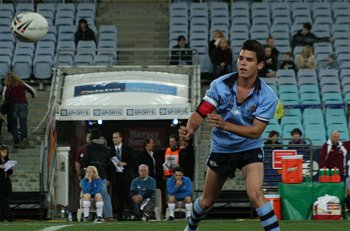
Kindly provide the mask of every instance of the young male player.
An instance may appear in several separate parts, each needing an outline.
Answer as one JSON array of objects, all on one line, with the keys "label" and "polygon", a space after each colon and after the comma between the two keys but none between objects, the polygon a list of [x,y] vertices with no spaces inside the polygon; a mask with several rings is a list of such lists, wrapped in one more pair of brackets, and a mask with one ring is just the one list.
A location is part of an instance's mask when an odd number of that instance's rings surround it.
[{"label": "young male player", "polygon": [[210,209],[219,195],[222,188],[228,177],[234,177],[235,170],[239,168],[242,172],[245,179],[247,193],[250,200],[261,220],[261,224],[266,231],[280,231],[279,224],[270,203],[266,202],[262,191],[263,181],[263,140],[261,136],[269,121],[274,115],[278,100],[273,92],[258,76],[258,71],[264,67],[264,46],[255,40],[246,40],[242,46],[237,63],[238,72],[225,75],[213,81],[205,96],[195,112],[190,117],[186,126],[180,127],[179,134],[184,140],[192,137],[205,118],[212,128],[211,152],[207,160],[208,170],[206,176],[203,193],[195,202],[185,231],[197,230],[200,221]]}]

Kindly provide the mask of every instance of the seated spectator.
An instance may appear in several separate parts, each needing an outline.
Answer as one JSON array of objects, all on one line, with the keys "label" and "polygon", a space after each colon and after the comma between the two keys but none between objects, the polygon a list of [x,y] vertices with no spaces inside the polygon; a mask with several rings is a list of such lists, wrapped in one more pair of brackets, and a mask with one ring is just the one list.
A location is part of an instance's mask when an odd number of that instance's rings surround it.
[{"label": "seated spectator", "polygon": [[156,183],[155,179],[149,176],[149,169],[147,165],[142,164],[138,166],[139,173],[139,177],[132,180],[130,190],[130,196],[132,201],[134,214],[135,214],[135,220],[141,220],[148,221],[153,212],[155,207],[156,193]]},{"label": "seated spectator", "polygon": [[291,135],[293,139],[288,143],[293,145],[296,144],[302,144],[302,145],[306,144],[306,141],[300,137],[302,137],[302,132],[299,128],[295,128],[291,131]]},{"label": "seated spectator", "polygon": [[190,178],[187,177],[183,175],[183,170],[179,167],[178,167],[174,169],[174,171],[173,176],[168,178],[167,183],[168,201],[169,217],[169,221],[173,221],[174,220],[176,203],[180,201],[184,201],[182,202],[185,203],[186,215],[187,219],[191,216],[192,204],[192,184]]},{"label": "seated spectator", "polygon": [[266,44],[271,47],[271,56],[270,56],[272,60],[272,65],[275,69],[276,71],[278,66],[278,61],[279,51],[275,46],[274,42],[274,38],[271,36],[269,36],[266,40]]},{"label": "seated spectator", "polygon": [[298,69],[316,69],[317,64],[316,59],[313,53],[312,48],[311,46],[307,45],[303,48],[303,49],[301,53],[297,55],[296,60],[296,65]]},{"label": "seated spectator", "polygon": [[228,42],[226,39],[221,39],[218,47],[213,51],[212,60],[214,67],[214,78],[216,78],[223,75],[231,72],[232,70],[232,52]]},{"label": "seated spectator", "polygon": [[97,168],[93,166],[88,166],[86,169],[86,173],[84,178],[81,181],[82,192],[83,194],[82,200],[82,204],[84,216],[84,221],[90,221],[90,215],[91,199],[95,198],[96,206],[97,217],[95,221],[96,222],[102,222],[103,220],[102,216],[103,208],[104,202],[103,204],[103,199],[101,194],[102,190],[102,185],[103,183],[101,178],[99,177]]},{"label": "seated spectator", "polygon": [[[272,146],[268,148],[272,148],[277,149],[281,148],[281,144],[277,139],[275,140],[266,140],[264,144],[266,145],[270,145]],[[268,138],[279,138],[279,132],[275,130],[271,130],[268,135]]]},{"label": "seated spectator", "polygon": [[221,39],[225,39],[225,37],[222,31],[218,30],[215,30],[213,33],[213,38],[209,43],[209,51],[208,49],[210,59],[212,59],[212,56],[214,51],[218,46],[219,48],[219,44],[221,40]]},{"label": "seated spectator", "polygon": [[274,66],[274,63],[272,57],[272,48],[268,45],[264,45],[265,57],[265,63],[264,67],[259,73],[260,76],[267,77],[276,77],[277,66]]},{"label": "seated spectator", "polygon": [[284,58],[283,61],[280,66],[280,69],[289,70],[290,70],[290,69],[295,71],[296,69],[296,68],[295,64],[293,60],[293,56],[291,52],[289,51],[284,54]]},{"label": "seated spectator", "polygon": [[75,44],[78,45],[78,42],[81,41],[94,41],[96,44],[96,39],[95,34],[89,27],[86,19],[80,19],[79,22],[79,27],[75,34]]},{"label": "seated spectator", "polygon": [[327,59],[327,63],[325,67],[325,69],[337,69],[339,68],[338,64],[336,60],[336,56],[333,54],[329,54]]},{"label": "seated spectator", "polygon": [[293,37],[291,43],[291,45],[293,49],[297,46],[307,46],[305,45],[314,46],[312,45],[316,42],[326,42],[330,41],[330,38],[328,37],[318,37],[314,34],[311,32],[312,26],[310,23],[304,23],[302,29],[297,32]]},{"label": "seated spectator", "polygon": [[341,142],[340,139],[340,133],[337,131],[333,131],[330,136],[329,140],[324,144],[323,145],[320,152],[319,167],[321,168],[325,167],[330,169],[335,167],[339,169],[339,172],[342,178],[343,180],[344,178],[343,174],[344,172],[344,163],[345,165],[344,159],[347,155],[350,150],[350,141]]},{"label": "seated spectator", "polygon": [[174,46],[172,51],[171,52],[171,56],[170,65],[192,65],[192,52],[190,47],[187,43],[187,42],[186,38],[182,35],[180,35],[179,37],[178,35],[177,42],[178,44]]}]

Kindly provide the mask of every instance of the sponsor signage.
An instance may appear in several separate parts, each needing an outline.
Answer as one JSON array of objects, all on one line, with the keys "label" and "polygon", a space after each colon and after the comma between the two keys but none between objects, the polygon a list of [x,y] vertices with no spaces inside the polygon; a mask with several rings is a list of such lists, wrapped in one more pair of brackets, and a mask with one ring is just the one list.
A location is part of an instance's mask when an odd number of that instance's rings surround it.
[{"label": "sponsor signage", "polygon": [[297,151],[295,150],[273,150],[272,155],[272,165],[273,169],[282,169],[282,157],[285,156],[293,156],[297,155]]}]

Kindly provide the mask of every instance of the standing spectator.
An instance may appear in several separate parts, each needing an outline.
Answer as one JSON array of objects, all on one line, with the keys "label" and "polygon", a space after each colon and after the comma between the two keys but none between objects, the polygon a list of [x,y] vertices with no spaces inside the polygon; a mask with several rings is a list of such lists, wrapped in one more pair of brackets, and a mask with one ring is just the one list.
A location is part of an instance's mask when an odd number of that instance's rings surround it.
[{"label": "standing spectator", "polygon": [[136,160],[134,152],[132,148],[126,144],[122,143],[122,136],[121,132],[117,131],[112,134],[113,141],[113,145],[110,149],[110,155],[114,160],[115,168],[113,172],[112,188],[112,192],[113,212],[117,217],[118,221],[123,221],[123,215],[124,209],[126,205],[130,208],[132,208],[129,193],[131,180],[135,178],[136,174],[136,167],[135,169]]},{"label": "standing spectator", "polygon": [[289,51],[284,54],[284,58],[283,61],[280,66],[280,69],[286,70],[290,70],[290,69],[295,71],[296,69],[296,68],[295,64],[293,60],[293,56],[291,52]]},{"label": "standing spectator", "polygon": [[84,178],[81,180],[82,194],[82,204],[84,216],[84,221],[90,221],[90,215],[91,199],[95,199],[97,217],[95,221],[96,222],[102,222],[103,220],[102,216],[103,208],[103,199],[101,194],[103,189],[102,188],[103,182],[101,178],[99,176],[98,171],[95,166],[88,166],[86,169],[86,173]]},{"label": "standing spectator", "polygon": [[174,215],[176,204],[176,203],[180,201],[185,203],[186,214],[186,218],[189,218],[191,216],[192,204],[192,184],[190,178],[189,178],[185,176],[184,175],[183,171],[180,166],[174,169],[174,171],[173,176],[167,179],[168,204],[169,214],[169,220],[172,221],[174,220]]},{"label": "standing spectator", "polygon": [[91,141],[91,131],[89,130],[86,135],[85,140],[86,143],[82,146],[81,146],[77,152],[75,160],[75,166],[76,174],[80,177],[82,169],[81,168],[81,160],[85,153],[88,145]]},{"label": "standing spectator", "polygon": [[191,140],[182,140],[183,145],[179,153],[179,164],[183,171],[184,176],[189,177],[192,182],[194,178],[195,158],[195,151],[193,145],[193,139],[189,139]]},{"label": "standing spectator", "polygon": [[218,30],[215,30],[213,33],[213,38],[209,43],[209,48],[208,53],[209,51],[209,56],[212,60],[212,56],[215,49],[219,47],[219,44],[222,39],[225,39],[225,37],[222,31]]},{"label": "standing spectator", "polygon": [[75,43],[77,47],[79,41],[93,41],[96,43],[95,33],[89,28],[88,24],[86,19],[80,19],[79,22],[79,27],[75,34]]},{"label": "standing spectator", "polygon": [[4,164],[8,161],[9,161],[9,150],[8,146],[4,145],[1,145],[0,148],[0,186],[0,222],[4,221],[5,217],[9,222],[11,222],[15,221],[12,211],[9,205],[9,201],[10,195],[12,191],[12,187],[11,183],[10,176],[13,172],[13,169],[11,168],[6,171],[5,172],[5,168]]},{"label": "standing spectator", "polygon": [[339,66],[336,60],[336,56],[333,54],[329,54],[327,59],[327,63],[325,67],[325,69],[338,69],[339,67]]},{"label": "standing spectator", "polygon": [[312,26],[310,23],[304,23],[302,29],[297,32],[293,37],[291,43],[291,45],[293,49],[297,46],[307,46],[305,45],[314,46],[312,45],[316,42],[326,42],[330,41],[330,38],[328,37],[322,37],[320,38],[311,32]]},{"label": "standing spectator", "polygon": [[311,46],[307,45],[303,48],[303,49],[301,53],[296,56],[296,63],[297,69],[316,69],[317,64],[316,59],[313,53],[312,48]]},{"label": "standing spectator", "polygon": [[350,141],[341,142],[340,139],[340,133],[337,131],[333,131],[330,136],[330,137],[327,142],[323,145],[320,152],[319,167],[321,168],[325,167],[330,169],[336,167],[339,169],[339,172],[343,180],[345,179],[344,177],[345,171],[344,173],[345,168],[344,164],[346,163],[346,158],[347,154],[350,149]]},{"label": "standing spectator", "polygon": [[[15,74],[10,72],[6,75],[4,91],[3,93],[5,98],[8,100],[11,108],[10,111],[12,115],[11,118],[12,126],[12,132],[14,145],[15,149],[20,147],[20,141],[23,146],[28,145],[27,128],[28,104],[26,96],[26,92],[29,92],[33,98],[36,98],[36,93],[34,89],[23,81]],[[17,123],[19,119],[20,131],[20,139],[18,136]]]},{"label": "standing spectator", "polygon": [[[112,221],[113,219],[112,207],[110,195],[108,194],[107,187],[111,179],[111,165],[110,156],[109,152],[108,147],[105,146],[105,140],[102,136],[101,130],[95,128],[91,130],[91,141],[88,145],[84,154],[82,158],[82,167],[85,168],[90,165],[95,166],[100,177],[103,181],[101,194],[103,199],[104,204],[103,215],[106,221]],[[84,175],[80,176],[84,178]]]},{"label": "standing spectator", "polygon": [[301,144],[302,145],[306,144],[306,141],[302,138],[302,134],[303,134],[301,130],[298,128],[294,128],[291,132],[292,140],[288,143],[293,145],[297,144]]},{"label": "standing spectator", "polygon": [[275,69],[276,71],[278,66],[278,61],[279,51],[275,46],[274,42],[274,38],[271,36],[270,36],[266,39],[266,43],[270,48],[271,46],[271,61],[272,65]]},{"label": "standing spectator", "polygon": [[214,78],[216,78],[220,76],[231,72],[232,70],[232,52],[227,40],[225,39],[221,39],[219,43],[219,47],[215,48],[212,55],[212,62],[214,66]]},{"label": "standing spectator", "polygon": [[130,190],[130,196],[132,201],[134,214],[135,214],[135,220],[141,220],[148,221],[151,216],[153,212],[155,207],[156,193],[156,180],[148,175],[149,169],[147,165],[141,164],[138,168],[139,173],[139,177],[132,180]]},{"label": "standing spectator", "polygon": [[171,172],[177,167],[179,166],[179,154],[180,150],[179,145],[179,139],[177,135],[170,135],[169,140],[170,147],[167,148],[165,152],[164,158],[165,162],[163,164],[163,175],[164,177],[168,177],[171,176]]},{"label": "standing spectator", "polygon": [[170,65],[192,65],[192,51],[190,47],[187,43],[187,42],[186,38],[182,35],[181,35],[177,38],[177,42],[178,44],[174,46],[172,51],[171,52],[171,56]]},{"label": "standing spectator", "polygon": [[265,77],[276,77],[277,66],[274,66],[273,60],[272,57],[272,48],[268,45],[264,45],[265,59],[265,63],[264,67],[259,73],[260,76]]}]

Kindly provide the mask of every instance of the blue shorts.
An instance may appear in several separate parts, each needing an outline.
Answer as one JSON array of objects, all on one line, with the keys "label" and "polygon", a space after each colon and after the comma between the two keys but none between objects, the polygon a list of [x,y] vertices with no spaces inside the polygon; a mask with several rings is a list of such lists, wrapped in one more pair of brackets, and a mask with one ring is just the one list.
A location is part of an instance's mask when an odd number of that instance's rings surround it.
[{"label": "blue shorts", "polygon": [[258,149],[253,149],[236,153],[210,153],[207,160],[207,166],[221,176],[233,178],[235,176],[235,172],[237,168],[241,170],[245,166],[249,164],[254,163],[263,162],[263,152],[262,148],[256,148]]}]

